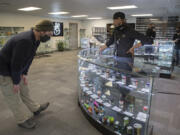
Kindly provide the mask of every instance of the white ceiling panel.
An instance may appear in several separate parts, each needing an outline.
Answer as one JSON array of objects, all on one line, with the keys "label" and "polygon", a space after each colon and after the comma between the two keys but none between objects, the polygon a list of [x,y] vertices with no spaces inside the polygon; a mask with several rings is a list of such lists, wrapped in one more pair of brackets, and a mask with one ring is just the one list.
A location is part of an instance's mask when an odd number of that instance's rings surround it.
[{"label": "white ceiling panel", "polygon": [[[114,12],[118,11],[122,11],[126,13],[128,17],[132,15],[130,14],[140,14],[149,13],[154,15],[155,16],[180,16],[180,0],[0,0],[0,12],[26,14],[30,15],[45,16],[51,16],[53,15],[48,15],[49,12],[54,12],[63,11],[70,12],[70,14],[66,15],[58,15],[58,17],[65,17],[69,18],[73,15],[77,15],[84,14],[89,16],[87,17],[96,17],[96,16],[105,18],[106,19],[111,19]],[[138,6],[138,8],[136,9],[120,10],[115,10],[113,11],[106,8],[112,6],[116,6],[133,5],[131,4]],[[42,8],[42,10],[27,12],[18,11],[17,9],[20,8],[27,7],[30,6],[34,6]]]}]

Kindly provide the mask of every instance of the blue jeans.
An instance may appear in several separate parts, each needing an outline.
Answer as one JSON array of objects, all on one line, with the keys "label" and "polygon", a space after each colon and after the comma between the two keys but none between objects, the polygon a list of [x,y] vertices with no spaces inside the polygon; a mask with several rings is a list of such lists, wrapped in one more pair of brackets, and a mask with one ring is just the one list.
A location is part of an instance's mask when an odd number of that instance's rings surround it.
[{"label": "blue jeans", "polygon": [[133,63],[133,58],[127,57],[122,57],[114,56],[114,60],[115,60],[114,64],[115,68],[121,69],[127,71],[132,71]]}]

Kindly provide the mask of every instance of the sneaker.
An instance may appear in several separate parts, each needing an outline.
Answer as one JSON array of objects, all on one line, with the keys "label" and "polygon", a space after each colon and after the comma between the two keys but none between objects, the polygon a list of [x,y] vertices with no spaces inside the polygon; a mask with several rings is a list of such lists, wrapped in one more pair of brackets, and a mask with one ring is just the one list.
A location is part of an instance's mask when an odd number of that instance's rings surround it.
[{"label": "sneaker", "polygon": [[39,106],[41,107],[35,112],[34,113],[35,116],[39,115],[41,112],[47,109],[50,103],[48,102]]},{"label": "sneaker", "polygon": [[18,124],[18,126],[23,128],[30,129],[34,129],[36,127],[36,123],[31,119],[26,120],[25,122]]}]

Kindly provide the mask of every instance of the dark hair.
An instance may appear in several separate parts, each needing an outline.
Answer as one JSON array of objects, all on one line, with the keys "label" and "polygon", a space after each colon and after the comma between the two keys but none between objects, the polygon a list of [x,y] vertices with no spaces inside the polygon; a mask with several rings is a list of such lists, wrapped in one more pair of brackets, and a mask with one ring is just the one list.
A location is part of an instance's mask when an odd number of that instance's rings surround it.
[{"label": "dark hair", "polygon": [[113,19],[119,19],[117,18],[124,19],[125,19],[125,14],[122,12],[116,12],[115,14],[114,12]]}]

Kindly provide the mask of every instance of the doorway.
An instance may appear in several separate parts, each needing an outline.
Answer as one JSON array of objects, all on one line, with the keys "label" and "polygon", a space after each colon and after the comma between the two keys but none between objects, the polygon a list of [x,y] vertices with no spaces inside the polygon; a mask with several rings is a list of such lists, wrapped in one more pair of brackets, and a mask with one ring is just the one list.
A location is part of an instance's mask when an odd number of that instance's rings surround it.
[{"label": "doorway", "polygon": [[72,49],[78,49],[78,24],[76,23],[69,23],[69,48]]}]

